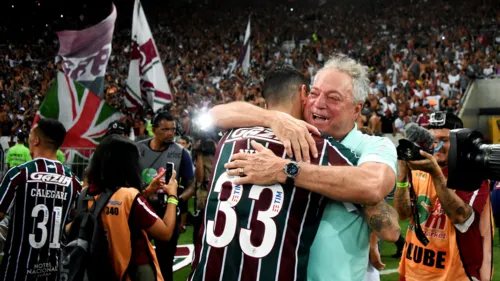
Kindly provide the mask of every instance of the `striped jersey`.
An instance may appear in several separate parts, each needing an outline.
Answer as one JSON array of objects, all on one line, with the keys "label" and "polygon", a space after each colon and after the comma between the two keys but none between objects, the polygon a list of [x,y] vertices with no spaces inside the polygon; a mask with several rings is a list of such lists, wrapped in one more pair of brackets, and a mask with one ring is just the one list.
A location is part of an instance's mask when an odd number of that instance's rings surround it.
[{"label": "striped jersey", "polygon": [[0,265],[0,280],[10,281],[47,280],[55,280],[58,267],[58,258],[60,250],[60,241],[64,227],[71,209],[82,187],[79,180],[67,167],[63,166],[60,162],[42,158],[38,158],[10,169],[4,178],[0,186],[0,212],[10,217],[8,234],[4,249],[5,254]]},{"label": "striped jersey", "polygon": [[[210,189],[205,210],[205,216],[198,237],[190,280],[229,280],[234,281],[277,280],[306,280],[309,251],[318,228],[322,212],[322,196],[303,189],[278,183],[270,186],[248,185],[233,185],[224,167],[225,163],[229,162],[232,155],[241,151],[253,153],[250,141],[255,140],[274,152],[279,157],[287,158],[282,142],[278,141],[271,129],[262,127],[235,129],[227,133],[219,142],[214,161],[214,167],[209,185]],[[348,165],[354,154],[338,142],[329,142],[318,136],[316,142],[320,156],[312,160],[312,164],[327,165]]]}]

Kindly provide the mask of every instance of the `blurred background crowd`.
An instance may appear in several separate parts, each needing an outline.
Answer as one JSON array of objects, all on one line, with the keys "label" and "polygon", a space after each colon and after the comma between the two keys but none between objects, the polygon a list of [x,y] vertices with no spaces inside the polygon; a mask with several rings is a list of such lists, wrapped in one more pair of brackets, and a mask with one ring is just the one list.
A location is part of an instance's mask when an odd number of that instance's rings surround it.
[{"label": "blurred background crowd", "polygon": [[[265,102],[262,96],[262,83],[265,72],[278,65],[291,64],[311,79],[333,51],[347,53],[369,67],[371,86],[358,126],[367,126],[377,134],[398,134],[409,121],[427,125],[429,111],[438,110],[454,112],[460,108],[461,100],[471,78],[485,78],[500,75],[500,1],[430,1],[426,0],[396,1],[377,0],[360,5],[346,1],[333,5],[304,5],[290,1],[284,4],[266,2],[248,7],[240,3],[218,5],[214,3],[143,3],[163,63],[174,99],[169,109],[174,117],[179,120],[179,135],[190,135],[192,128],[192,121],[197,113],[214,105],[238,100],[264,106]],[[3,137],[11,137],[19,130],[26,130],[30,127],[39,105],[61,65],[57,57],[58,41],[52,24],[32,26],[28,24],[0,28],[0,132]],[[123,110],[130,49],[130,24],[121,24],[118,19],[113,40],[113,49],[106,76],[104,98],[127,115],[127,124],[137,137],[147,135],[147,124],[154,113],[149,110],[134,112]],[[231,73],[232,63],[239,58],[245,28],[251,15],[252,46],[250,72],[246,75],[239,69]],[[131,7],[116,1],[118,14],[131,12]],[[6,2],[5,8],[14,10],[19,8]]]}]

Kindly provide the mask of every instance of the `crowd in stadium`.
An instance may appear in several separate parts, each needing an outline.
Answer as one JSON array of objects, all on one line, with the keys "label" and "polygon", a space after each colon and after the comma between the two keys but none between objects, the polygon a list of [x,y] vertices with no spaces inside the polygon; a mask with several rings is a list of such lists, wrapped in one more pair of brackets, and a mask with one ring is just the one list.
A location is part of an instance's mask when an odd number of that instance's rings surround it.
[{"label": "crowd in stadium", "polygon": [[[199,108],[240,99],[263,107],[262,84],[265,73],[277,65],[291,64],[311,79],[332,52],[339,51],[350,55],[369,67],[371,84],[370,94],[359,122],[378,134],[397,134],[407,122],[417,121],[418,117],[428,111],[438,109],[453,112],[460,108],[460,100],[467,87],[470,77],[488,77],[500,74],[500,60],[497,56],[500,40],[497,27],[500,16],[492,6],[468,2],[413,1],[411,5],[394,3],[386,6],[374,3],[363,6],[341,4],[335,7],[306,8],[287,6],[265,6],[251,9],[252,33],[252,50],[250,71],[247,76],[240,70],[230,76],[230,64],[239,57],[243,32],[250,10],[241,8],[229,10],[222,9],[205,12],[207,8],[202,5],[188,9],[168,9],[160,13],[145,6],[174,97],[171,113],[179,119],[192,117]],[[60,66],[54,59],[58,45],[53,33],[48,31],[35,40],[36,44],[19,44],[7,41],[1,45],[0,80],[1,104],[3,108],[0,119],[2,136],[10,136],[19,129],[28,128],[46,91]],[[107,102],[122,109],[128,69],[129,30],[115,30],[112,55],[107,70],[105,95]],[[152,115],[145,112],[140,116],[128,111],[128,123],[138,136],[142,118]],[[418,122],[425,124],[425,117]]]},{"label": "crowd in stadium", "polygon": [[[112,50],[104,79],[103,99],[126,117],[109,123],[107,134],[77,177],[74,163],[65,163],[60,149],[68,132],[60,120],[43,118],[34,126],[35,116],[62,65],[57,37],[49,24],[32,38],[8,39],[13,30],[0,28],[0,77],[0,144],[4,151],[11,147],[7,158],[9,170],[0,184],[0,245],[6,257],[0,266],[1,280],[37,280],[42,277],[85,272],[93,280],[118,277],[122,280],[173,280],[173,265],[179,238],[190,222],[194,228],[192,240],[196,247],[189,280],[243,279],[276,280],[365,280],[366,273],[374,273],[374,280],[379,280],[378,271],[384,269],[378,248],[379,239],[396,242],[402,280],[490,280],[492,275],[491,229],[488,181],[475,190],[452,190],[446,187],[450,130],[463,128],[463,121],[455,115],[462,107],[471,80],[500,77],[500,1],[397,1],[377,0],[358,5],[350,1],[315,5],[286,4],[276,5],[269,3],[252,7],[216,7],[206,4],[175,4],[157,9],[151,4],[144,7],[172,94],[172,103],[156,113],[151,108],[127,109],[125,100],[131,49],[130,27],[118,23],[129,16],[123,6],[117,5],[118,19],[112,42]],[[414,123],[431,131],[433,155],[422,151],[419,159],[402,159],[390,140],[403,136],[406,125]],[[86,212],[99,209],[101,232],[87,240],[110,252],[95,253],[89,267],[78,258],[88,229]],[[251,49],[249,70],[233,67],[242,55],[245,25],[251,21]],[[200,116],[229,132],[221,138],[216,132],[200,130]],[[421,227],[417,201],[426,196],[427,216]],[[397,220],[409,218],[414,222],[405,235]],[[194,197],[196,215],[188,214],[187,204]],[[389,193],[394,195],[394,208],[385,201]],[[367,98],[366,94],[366,76],[370,80]],[[85,200],[95,202],[91,209]]]}]

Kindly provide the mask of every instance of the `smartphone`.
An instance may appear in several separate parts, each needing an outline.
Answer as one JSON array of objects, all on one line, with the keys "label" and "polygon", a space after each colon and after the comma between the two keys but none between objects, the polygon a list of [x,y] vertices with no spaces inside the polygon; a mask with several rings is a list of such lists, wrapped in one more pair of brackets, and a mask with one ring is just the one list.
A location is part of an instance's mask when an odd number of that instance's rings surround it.
[{"label": "smartphone", "polygon": [[[167,162],[166,166],[165,179],[166,183],[168,184],[169,181],[172,176],[172,174],[174,167],[174,163],[170,162]],[[161,189],[157,191],[158,199],[161,206],[166,205],[168,200],[168,194],[167,194],[162,190]]]},{"label": "smartphone", "polygon": [[165,180],[167,184],[168,184],[172,176],[172,175],[174,168],[174,163],[170,162],[168,162],[166,163],[166,167]]}]

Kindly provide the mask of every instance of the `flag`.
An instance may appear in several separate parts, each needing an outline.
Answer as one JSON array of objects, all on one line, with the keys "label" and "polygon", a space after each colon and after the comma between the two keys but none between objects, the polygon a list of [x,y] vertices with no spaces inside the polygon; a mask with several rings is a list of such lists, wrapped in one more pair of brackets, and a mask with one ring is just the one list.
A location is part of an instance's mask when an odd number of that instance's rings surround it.
[{"label": "flag", "polygon": [[240,53],[240,57],[236,64],[232,65],[231,73],[233,73],[235,69],[239,68],[237,67],[242,67],[243,72],[246,76],[250,67],[251,44],[251,39],[250,41],[251,33],[251,20],[249,16],[249,20],[246,29],[243,46],[242,47]]},{"label": "flag", "polygon": [[142,108],[146,103],[153,108],[155,112],[172,101],[170,88],[165,73],[163,66],[144,12],[140,1],[136,0],[134,6],[132,28],[132,50],[126,89],[127,93],[125,101],[127,108]]},{"label": "flag", "polygon": [[175,272],[191,264],[192,259],[193,261],[194,249],[194,245],[192,244],[186,244],[182,245],[177,245],[177,247],[176,252],[174,256],[173,267],[173,271]]},{"label": "flag", "polygon": [[112,48],[111,44],[114,30],[114,26],[117,15],[116,9],[113,5],[111,14],[105,19],[99,23],[86,29],[80,30],[69,30],[57,32],[60,44],[58,54],[62,59],[62,66],[63,70],[72,80],[80,82],[88,89],[102,97],[103,93],[104,81],[106,69]]},{"label": "flag", "polygon": [[248,75],[248,71],[250,67],[250,63],[251,45],[250,37],[251,35],[251,21],[249,17],[249,19],[245,34],[244,44],[245,48],[245,55],[244,59],[242,63],[242,67],[244,74]]},{"label": "flag", "polygon": [[64,126],[67,132],[65,140],[61,147],[66,148],[91,149],[96,147],[105,136],[107,130],[108,124],[121,118],[121,114],[119,112],[81,84],[74,81],[66,75],[61,72],[57,73],[57,80],[52,84],[39,108],[34,124],[41,118],[49,118],[59,120]]}]

